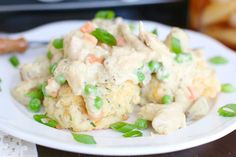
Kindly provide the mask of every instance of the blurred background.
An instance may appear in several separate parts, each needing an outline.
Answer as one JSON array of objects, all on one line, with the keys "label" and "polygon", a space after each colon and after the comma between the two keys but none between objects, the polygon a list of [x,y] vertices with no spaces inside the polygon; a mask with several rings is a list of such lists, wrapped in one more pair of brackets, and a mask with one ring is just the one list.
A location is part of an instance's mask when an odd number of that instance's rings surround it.
[{"label": "blurred background", "polygon": [[91,19],[98,10],[105,9],[113,9],[118,15],[128,19],[134,19],[138,20],[142,19],[156,21],[173,26],[188,28],[204,32],[218,39],[231,48],[236,49],[236,0],[0,0],[0,32],[10,33],[23,31],[50,22],[63,20],[80,19]]}]

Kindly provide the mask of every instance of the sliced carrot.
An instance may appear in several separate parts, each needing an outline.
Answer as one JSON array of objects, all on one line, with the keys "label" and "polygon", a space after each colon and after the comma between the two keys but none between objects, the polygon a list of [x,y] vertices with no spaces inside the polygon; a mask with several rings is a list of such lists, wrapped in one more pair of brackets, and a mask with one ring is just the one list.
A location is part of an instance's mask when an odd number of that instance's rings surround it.
[{"label": "sliced carrot", "polygon": [[88,22],[84,24],[80,29],[81,32],[86,33],[91,33],[95,28],[92,22]]},{"label": "sliced carrot", "polygon": [[103,64],[104,58],[105,57],[97,57],[97,56],[93,54],[89,54],[91,55],[88,55],[87,59],[89,63],[93,63],[97,62]]},{"label": "sliced carrot", "polygon": [[96,116],[95,117],[92,113],[88,112],[88,115],[89,119],[95,121],[95,122],[101,120],[103,118],[104,114],[103,112],[100,112],[100,114]]},{"label": "sliced carrot", "polygon": [[130,117],[126,114],[124,114],[122,117],[123,120],[126,120]]},{"label": "sliced carrot", "polygon": [[56,127],[56,129],[63,129],[63,127],[58,124]]},{"label": "sliced carrot", "polygon": [[197,96],[197,94],[193,87],[187,87],[189,94],[189,99],[193,101],[196,100]]},{"label": "sliced carrot", "polygon": [[117,40],[117,45],[120,46],[124,46],[125,44],[125,39],[122,37],[118,37]]}]

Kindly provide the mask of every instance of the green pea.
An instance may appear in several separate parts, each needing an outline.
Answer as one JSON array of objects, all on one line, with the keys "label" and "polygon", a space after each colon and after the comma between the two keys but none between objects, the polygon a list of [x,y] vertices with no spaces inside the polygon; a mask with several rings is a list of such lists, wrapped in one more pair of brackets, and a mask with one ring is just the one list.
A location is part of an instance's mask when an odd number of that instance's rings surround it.
[{"label": "green pea", "polygon": [[174,37],[172,37],[171,40],[171,51],[177,54],[183,53],[182,52],[181,43],[179,39]]},{"label": "green pea", "polygon": [[42,92],[40,88],[37,88],[33,90],[26,94],[26,96],[31,98],[32,99],[36,98],[40,100],[43,100],[43,96],[44,97]]},{"label": "green pea", "polygon": [[63,43],[63,39],[59,38],[58,39],[54,39],[52,45],[53,43],[54,48],[58,49],[62,49],[64,45]]},{"label": "green pea", "polygon": [[50,61],[52,59],[53,55],[50,50],[49,52],[48,50],[47,55],[47,57]]},{"label": "green pea", "polygon": [[87,84],[84,89],[85,94],[87,95],[91,94],[95,94],[97,91],[97,87],[93,85],[89,84]]},{"label": "green pea", "polygon": [[169,104],[173,102],[173,97],[169,95],[164,95],[161,100],[162,103],[165,104]]},{"label": "green pea", "polygon": [[55,79],[58,84],[62,85],[66,83],[66,79],[65,78],[62,74],[57,76],[56,77]]},{"label": "green pea", "polygon": [[12,66],[17,67],[20,65],[20,62],[18,58],[16,57],[18,56],[13,55],[15,56],[11,56],[9,59],[9,60],[12,65]]},{"label": "green pea", "polygon": [[150,61],[148,64],[148,68],[149,68],[151,72],[157,72],[160,67],[161,67],[161,63],[160,63],[156,61]]},{"label": "green pea", "polygon": [[137,71],[137,75],[139,82],[143,82],[145,79],[145,77],[144,73],[143,73],[139,71],[138,73]]},{"label": "green pea", "polygon": [[31,99],[28,105],[28,109],[33,112],[39,112],[41,108],[41,101],[39,99],[35,98]]},{"label": "green pea", "polygon": [[102,99],[101,98],[97,96],[94,101],[94,106],[98,109],[100,109],[102,107],[103,103]]}]

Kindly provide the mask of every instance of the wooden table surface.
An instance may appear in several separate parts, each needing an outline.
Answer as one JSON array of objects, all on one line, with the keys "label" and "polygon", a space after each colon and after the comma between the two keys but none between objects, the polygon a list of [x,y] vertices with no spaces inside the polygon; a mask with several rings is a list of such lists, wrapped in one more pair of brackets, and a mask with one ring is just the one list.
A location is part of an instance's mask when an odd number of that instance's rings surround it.
[{"label": "wooden table surface", "polygon": [[[144,156],[147,157],[194,157],[236,157],[236,131],[234,131],[234,132],[218,140],[204,145],[189,149],[177,152],[165,154],[158,155],[154,155]],[[37,146],[38,152],[39,157],[92,157],[92,155],[79,154],[62,151],[48,148],[40,146]]]}]

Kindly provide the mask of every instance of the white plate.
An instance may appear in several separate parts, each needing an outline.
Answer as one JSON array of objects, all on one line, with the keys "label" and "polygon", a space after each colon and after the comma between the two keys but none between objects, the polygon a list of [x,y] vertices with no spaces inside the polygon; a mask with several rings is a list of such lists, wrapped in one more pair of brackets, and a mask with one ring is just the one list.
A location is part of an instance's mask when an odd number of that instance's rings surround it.
[{"label": "white plate", "polygon": [[[101,155],[137,155],[154,154],[170,152],[181,150],[207,143],[222,137],[236,129],[236,118],[225,118],[218,116],[217,111],[219,107],[228,103],[236,103],[236,94],[221,94],[216,104],[209,114],[209,115],[185,128],[177,131],[175,133],[165,136],[150,136],[150,132],[146,131],[144,137],[132,138],[122,138],[120,134],[111,130],[104,130],[87,132],[95,137],[98,145],[86,145],[77,143],[73,140],[69,131],[54,129],[40,124],[34,121],[31,113],[27,111],[27,109],[15,101],[9,92],[19,81],[19,73],[18,69],[13,68],[8,59],[10,55],[0,56],[0,76],[3,80],[1,84],[2,88],[2,92],[0,92],[0,129],[7,133],[27,141],[53,148],[74,152]],[[226,57],[230,61],[229,64],[218,66],[214,66],[222,83],[231,83],[236,85],[236,54],[234,54],[232,50],[228,49],[218,42],[204,35],[192,31],[188,31],[191,41],[191,46],[195,48],[198,47],[204,48],[207,58],[212,56],[219,55]],[[48,40],[53,37],[57,37],[62,35],[69,31],[78,27],[84,22],[82,21],[66,21],[49,24],[23,33],[11,36],[23,35],[29,40],[41,41]],[[17,55],[22,63],[32,62],[35,57],[46,53],[46,47],[42,48],[36,48],[28,50],[24,55]],[[170,30],[170,27],[157,23],[145,21],[144,23],[146,28],[151,31],[154,28],[158,28],[160,38],[163,39]]]}]

